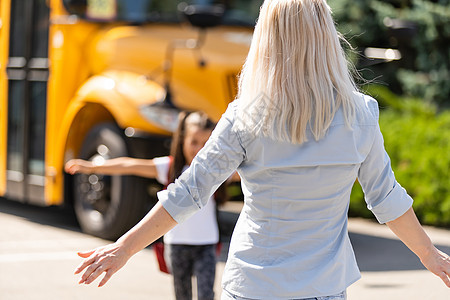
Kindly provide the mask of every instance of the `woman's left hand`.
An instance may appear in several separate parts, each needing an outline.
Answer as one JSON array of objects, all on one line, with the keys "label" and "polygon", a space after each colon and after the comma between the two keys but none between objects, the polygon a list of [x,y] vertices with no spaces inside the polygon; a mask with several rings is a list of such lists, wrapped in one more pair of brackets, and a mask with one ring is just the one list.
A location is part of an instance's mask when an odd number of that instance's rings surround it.
[{"label": "woman's left hand", "polygon": [[104,272],[105,274],[98,287],[105,285],[112,275],[125,265],[131,256],[125,250],[123,246],[117,243],[107,245],[88,251],[82,252],[78,252],[79,256],[86,259],[75,269],[75,274],[79,274],[84,270],[79,282],[79,284],[90,284]]}]

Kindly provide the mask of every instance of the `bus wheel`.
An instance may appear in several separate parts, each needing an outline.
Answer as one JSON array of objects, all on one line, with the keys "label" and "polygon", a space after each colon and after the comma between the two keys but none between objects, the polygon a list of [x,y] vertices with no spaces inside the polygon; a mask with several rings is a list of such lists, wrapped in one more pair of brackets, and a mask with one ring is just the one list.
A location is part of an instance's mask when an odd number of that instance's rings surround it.
[{"label": "bus wheel", "polygon": [[[130,228],[145,214],[148,209],[148,204],[142,194],[142,186],[137,186],[140,182],[137,177],[129,176],[109,176],[98,174],[76,174],[74,180],[73,195],[75,212],[82,230],[87,233],[106,239],[114,240]],[[107,159],[129,155],[123,135],[117,126],[111,123],[106,123],[94,127],[88,134],[83,143],[80,154],[81,158],[99,163]]]}]

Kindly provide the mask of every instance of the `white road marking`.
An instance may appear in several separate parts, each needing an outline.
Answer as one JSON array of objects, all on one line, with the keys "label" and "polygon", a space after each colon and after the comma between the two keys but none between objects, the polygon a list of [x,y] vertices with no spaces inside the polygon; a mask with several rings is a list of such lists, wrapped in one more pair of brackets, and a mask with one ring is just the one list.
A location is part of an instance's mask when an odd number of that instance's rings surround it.
[{"label": "white road marking", "polygon": [[62,260],[80,260],[81,258],[77,255],[76,251],[65,251],[63,252],[50,252],[30,253],[26,253],[4,254],[0,254],[0,263],[7,263],[28,262],[51,261]]},{"label": "white road marking", "polygon": [[[15,249],[51,249],[57,247],[62,248],[60,247],[70,248],[79,247],[79,245],[86,245],[89,240],[85,238],[86,239],[43,239],[33,240],[29,239],[23,240],[16,240],[0,241],[0,254],[3,252],[15,251]],[[102,244],[94,240],[94,237],[92,244]]]}]

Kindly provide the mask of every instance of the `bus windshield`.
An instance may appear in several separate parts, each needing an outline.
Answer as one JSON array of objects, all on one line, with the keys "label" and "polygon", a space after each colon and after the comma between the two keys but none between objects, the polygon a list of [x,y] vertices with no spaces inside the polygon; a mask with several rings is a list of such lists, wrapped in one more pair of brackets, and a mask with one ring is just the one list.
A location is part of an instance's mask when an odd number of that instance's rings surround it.
[{"label": "bus windshield", "polygon": [[182,1],[172,0],[135,0],[131,1],[127,0],[63,0],[65,6],[69,13],[74,14],[84,19],[95,22],[115,22],[119,21],[138,24],[147,23],[177,23],[183,20],[178,9],[179,4],[184,2],[189,5],[195,4],[198,5],[224,5],[225,11],[222,22],[223,25],[242,26],[248,26],[253,27],[258,16],[260,7],[264,0],[186,0]]}]

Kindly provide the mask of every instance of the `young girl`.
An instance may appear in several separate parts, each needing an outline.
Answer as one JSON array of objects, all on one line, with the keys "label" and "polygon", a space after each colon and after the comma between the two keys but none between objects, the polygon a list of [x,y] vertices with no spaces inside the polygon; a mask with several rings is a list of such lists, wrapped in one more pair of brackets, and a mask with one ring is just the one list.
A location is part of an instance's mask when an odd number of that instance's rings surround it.
[{"label": "young girl", "polygon": [[116,271],[125,265],[129,258],[175,225],[183,222],[207,204],[209,197],[229,175],[238,170],[244,197],[244,204],[234,230],[222,279],[222,299],[346,299],[346,288],[359,279],[360,274],[347,230],[349,201],[352,187],[357,178],[362,187],[368,207],[375,215],[380,223],[384,223],[418,256],[425,267],[438,276],[450,288],[450,257],[434,246],[416,218],[412,205],[413,200],[396,180],[383,144],[383,139],[378,123],[378,104],[373,98],[359,93],[349,73],[346,60],[326,0],[266,0],[262,5],[247,59],[240,77],[238,99],[231,104],[218,123],[209,140],[181,176],[165,190],[158,193],[159,202],[139,223],[115,242],[89,251],[78,253],[84,260],[74,272],[83,272],[79,283],[92,283],[101,273],[106,273],[99,285],[104,285]]},{"label": "young girl", "polygon": [[[164,236],[165,253],[174,281],[176,300],[192,299],[191,277],[195,276],[197,280],[198,299],[214,299],[213,291],[216,261],[215,254],[216,245],[219,240],[219,233],[216,215],[216,203],[220,206],[226,199],[225,188],[221,187],[214,195],[214,201],[209,201],[205,208],[186,222],[175,227]],[[93,173],[113,175],[134,175],[152,178],[156,178],[159,182],[165,186],[174,181],[190,164],[197,153],[204,145],[208,139],[215,125],[202,113],[181,113],[179,126],[173,137],[171,152],[171,156],[148,159],[138,159],[127,157],[123,157],[106,160],[102,165],[95,165],[93,162],[79,159],[74,159],[67,162],[65,168],[69,174],[81,173]]]}]

